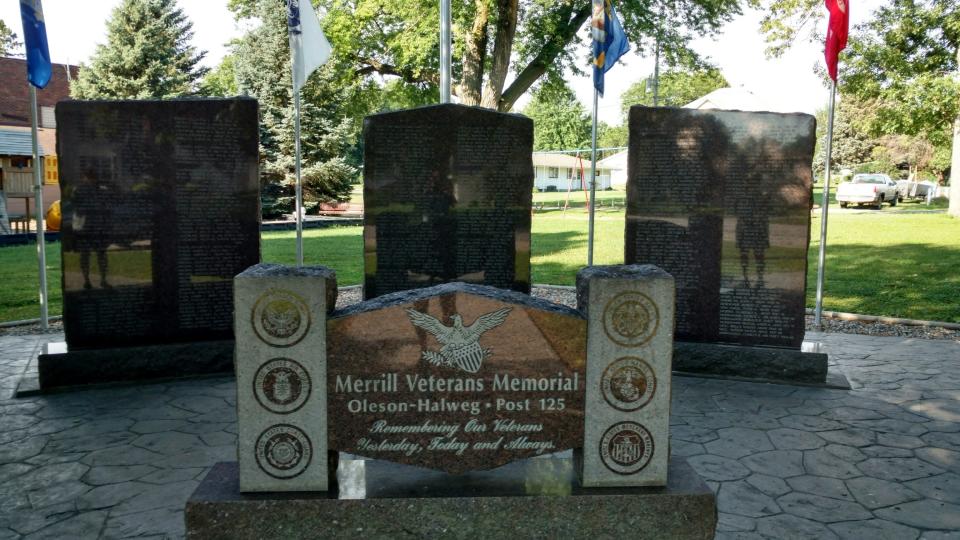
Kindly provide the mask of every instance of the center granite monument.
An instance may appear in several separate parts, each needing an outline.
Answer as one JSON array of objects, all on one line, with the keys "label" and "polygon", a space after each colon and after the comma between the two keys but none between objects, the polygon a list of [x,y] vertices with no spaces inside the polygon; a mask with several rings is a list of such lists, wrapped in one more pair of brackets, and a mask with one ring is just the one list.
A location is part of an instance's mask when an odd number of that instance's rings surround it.
[{"label": "center granite monument", "polygon": [[[190,538],[346,537],[586,537],[597,533],[636,538],[713,538],[717,518],[715,496],[683,459],[670,457],[669,429],[674,308],[674,278],[650,265],[587,268],[578,273],[578,310],[512,291],[528,286],[529,251],[519,248],[529,235],[530,152],[496,168],[479,157],[447,152],[451,140],[464,142],[457,148],[501,148],[528,140],[529,122],[520,117],[454,106],[399,112],[397,126],[415,125],[417,130],[377,131],[384,115],[367,121],[367,155],[388,154],[421,137],[430,121],[443,138],[422,151],[424,155],[384,173],[384,162],[367,163],[368,173],[379,179],[365,230],[368,300],[334,311],[336,278],[332,270],[263,264],[248,269],[234,280],[239,462],[216,464],[187,503],[185,518]],[[526,206],[514,209],[492,189],[513,176],[525,188]],[[495,207],[477,193],[509,205],[506,213],[493,223]],[[382,189],[394,182],[400,183],[389,198]],[[425,163],[439,150],[443,164]],[[439,176],[413,174],[436,169]]]},{"label": "center granite monument", "polygon": [[141,101],[68,101],[57,104],[58,148],[62,194],[62,267],[65,344],[50,344],[38,360],[40,388],[224,371],[232,368],[232,280],[235,275],[260,260],[257,101],[240,99]]},{"label": "center granite monument", "polygon": [[625,260],[629,264],[655,264],[676,277],[677,307],[675,370],[683,371],[822,384],[827,376],[827,355],[800,351],[805,332],[805,294],[812,194],[812,163],[815,140],[815,120],[811,115],[637,107],[630,108],[630,129]]},{"label": "center granite monument", "polygon": [[533,177],[533,121],[520,115],[498,113],[484,108],[445,104],[368,116],[364,123],[364,231],[365,299],[388,293],[456,281],[488,285],[530,293],[530,236]]}]

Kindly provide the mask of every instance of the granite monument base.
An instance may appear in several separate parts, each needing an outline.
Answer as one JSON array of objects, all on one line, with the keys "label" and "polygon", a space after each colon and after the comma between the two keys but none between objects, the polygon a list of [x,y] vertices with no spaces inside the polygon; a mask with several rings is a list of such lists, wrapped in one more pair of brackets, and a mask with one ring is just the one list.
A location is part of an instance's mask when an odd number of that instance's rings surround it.
[{"label": "granite monument base", "polygon": [[828,376],[828,356],[813,343],[805,342],[801,349],[676,341],[674,345],[673,370],[677,372],[695,375],[705,375],[727,377],[780,383],[836,386],[830,382],[834,379]]},{"label": "granite monument base", "polygon": [[595,536],[633,538],[713,539],[717,520],[716,496],[683,458],[670,459],[668,484],[663,487],[621,488],[584,488],[579,485],[572,458],[530,458],[492,470],[455,476],[420,468],[381,461],[341,459],[337,473],[337,488],[325,493],[272,493],[240,494],[237,463],[219,463],[213,467],[188,501],[185,512],[187,538],[208,539],[314,538],[394,538],[398,536],[428,538],[586,538]]},{"label": "granite monument base", "polygon": [[234,340],[218,340],[143,346],[68,350],[66,342],[56,342],[45,344],[37,364],[39,392],[58,388],[94,384],[124,382],[232,372]]}]

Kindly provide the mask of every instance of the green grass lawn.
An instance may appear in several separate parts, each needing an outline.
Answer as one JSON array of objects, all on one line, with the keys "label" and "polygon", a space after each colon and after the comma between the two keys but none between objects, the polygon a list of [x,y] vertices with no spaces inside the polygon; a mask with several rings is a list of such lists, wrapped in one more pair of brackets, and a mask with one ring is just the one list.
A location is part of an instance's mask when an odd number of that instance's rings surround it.
[{"label": "green grass lawn", "polygon": [[[892,214],[885,209],[881,212],[838,213],[830,215],[824,309],[911,318],[960,322],[960,221],[941,214]],[[532,260],[533,282],[572,285],[577,270],[586,264],[588,222],[586,212],[581,208],[566,211],[552,210],[537,211],[533,221]],[[38,317],[36,246],[0,247],[0,321]],[[304,234],[305,261],[309,264],[321,264],[335,268],[341,285],[359,284],[362,280],[362,239],[360,226],[307,230]],[[622,209],[601,208],[596,217],[595,264],[614,264],[622,262],[624,218]],[[262,239],[263,261],[294,264],[295,233],[291,232],[264,232]],[[61,312],[59,243],[47,245],[51,315]],[[814,217],[812,224],[808,268],[808,306],[813,307],[820,219]]]}]

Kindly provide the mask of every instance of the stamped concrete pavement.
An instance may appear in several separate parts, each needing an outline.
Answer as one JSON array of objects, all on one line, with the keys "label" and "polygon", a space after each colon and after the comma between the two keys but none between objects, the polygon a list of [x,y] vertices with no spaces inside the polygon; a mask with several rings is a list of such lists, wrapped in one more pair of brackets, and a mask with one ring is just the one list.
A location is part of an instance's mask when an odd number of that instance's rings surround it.
[{"label": "stamped concrete pavement", "polygon": [[[675,378],[671,432],[673,453],[686,458],[718,494],[720,515],[717,539],[805,538],[940,539],[960,537],[960,342],[833,334],[809,334],[827,345],[833,368],[845,373],[853,387],[850,391],[684,377]],[[235,459],[235,384],[230,376],[88,390],[19,399],[12,398],[18,379],[43,342],[60,336],[0,336],[0,538],[177,538],[183,535],[182,507],[213,462]]]}]

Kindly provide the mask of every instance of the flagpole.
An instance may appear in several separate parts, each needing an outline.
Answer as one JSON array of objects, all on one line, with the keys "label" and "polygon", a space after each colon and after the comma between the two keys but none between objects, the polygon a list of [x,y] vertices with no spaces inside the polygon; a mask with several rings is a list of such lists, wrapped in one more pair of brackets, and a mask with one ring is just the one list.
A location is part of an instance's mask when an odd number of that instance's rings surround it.
[{"label": "flagpole", "polygon": [[591,175],[588,226],[588,257],[587,266],[593,266],[594,237],[595,227],[595,204],[596,182],[597,160],[597,123],[598,99],[599,95],[598,90],[594,87],[593,101],[592,120]]},{"label": "flagpole", "polygon": [[300,93],[298,89],[294,88],[295,120],[295,200],[296,222],[296,260],[298,268],[303,266],[303,246],[302,231],[303,227],[301,165],[301,137],[300,106]]},{"label": "flagpole", "polygon": [[28,83],[30,91],[33,163],[35,198],[36,237],[38,254],[39,274],[39,283],[40,319],[42,329],[47,330],[49,326],[48,315],[48,291],[46,275],[45,232],[43,209],[43,189],[38,139],[37,102],[36,86]]},{"label": "flagpole", "polygon": [[451,103],[451,0],[440,0],[440,103]]},{"label": "flagpole", "polygon": [[832,139],[835,109],[836,81],[832,81],[829,111],[825,164],[825,180],[822,194],[821,213],[821,224],[818,263],[817,285],[815,306],[814,323],[815,328],[822,329],[823,290],[824,284],[826,238],[831,176]]}]

